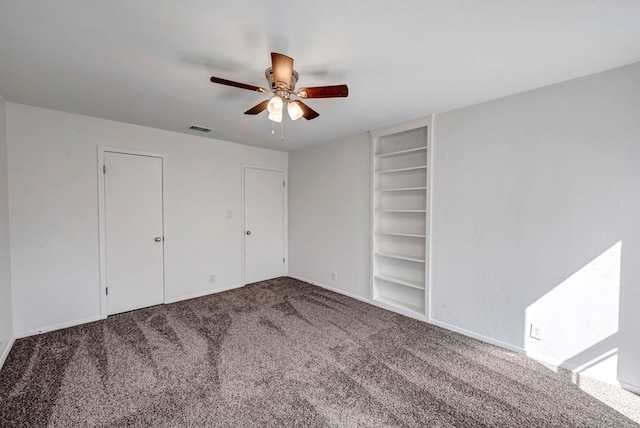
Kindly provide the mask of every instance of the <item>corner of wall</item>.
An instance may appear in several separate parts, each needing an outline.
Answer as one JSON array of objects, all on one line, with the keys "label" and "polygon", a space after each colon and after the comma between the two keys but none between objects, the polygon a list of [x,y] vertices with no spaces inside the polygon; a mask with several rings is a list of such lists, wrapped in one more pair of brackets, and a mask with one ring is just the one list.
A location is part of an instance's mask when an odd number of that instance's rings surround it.
[{"label": "corner of wall", "polygon": [[295,151],[289,154],[288,218],[289,222],[289,276],[318,284],[331,284],[330,289],[362,299],[369,299],[369,219],[371,203],[370,186],[370,135],[364,132],[340,140]]},{"label": "corner of wall", "polygon": [[0,94],[0,368],[1,368],[9,353],[15,340],[15,336],[13,316],[13,305],[11,277],[10,236],[9,213],[8,176],[7,145],[7,124],[6,103]]},{"label": "corner of wall", "polygon": [[10,352],[15,341],[15,336],[11,336],[8,341],[9,342],[4,343],[0,343],[0,368],[1,370]]}]

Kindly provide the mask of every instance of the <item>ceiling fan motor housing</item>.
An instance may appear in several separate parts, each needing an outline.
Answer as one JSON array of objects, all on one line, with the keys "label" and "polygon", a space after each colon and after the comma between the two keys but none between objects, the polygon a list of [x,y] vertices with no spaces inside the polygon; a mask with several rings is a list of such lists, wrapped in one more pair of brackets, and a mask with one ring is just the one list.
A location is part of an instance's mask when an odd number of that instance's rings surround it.
[{"label": "ceiling fan motor housing", "polygon": [[274,78],[273,69],[274,68],[270,67],[265,70],[265,76],[269,83],[271,91],[275,93],[277,91],[287,91],[290,95],[294,91],[299,75],[297,71],[293,70],[292,73],[291,85],[289,89],[285,86],[287,85],[282,82],[275,82]]}]

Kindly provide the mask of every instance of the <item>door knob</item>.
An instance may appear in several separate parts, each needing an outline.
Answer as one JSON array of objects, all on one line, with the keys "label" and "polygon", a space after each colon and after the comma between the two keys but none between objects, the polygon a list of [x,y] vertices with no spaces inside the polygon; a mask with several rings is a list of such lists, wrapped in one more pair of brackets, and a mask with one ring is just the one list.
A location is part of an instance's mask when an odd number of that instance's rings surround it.
[{"label": "door knob", "polygon": [[156,242],[160,242],[162,241],[162,237],[155,237],[154,240]]},{"label": "door knob", "polygon": [[246,231],[246,235],[251,235],[251,231],[247,230],[249,231]]}]

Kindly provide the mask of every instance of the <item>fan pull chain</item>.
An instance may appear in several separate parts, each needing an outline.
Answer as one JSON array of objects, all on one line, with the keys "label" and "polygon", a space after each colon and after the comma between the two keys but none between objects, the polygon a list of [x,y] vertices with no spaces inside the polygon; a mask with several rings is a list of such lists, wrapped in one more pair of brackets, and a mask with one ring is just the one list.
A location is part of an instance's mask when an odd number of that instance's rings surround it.
[{"label": "fan pull chain", "polygon": [[272,122],[272,129],[271,134],[274,135],[275,135],[275,124],[272,120],[271,124]]},{"label": "fan pull chain", "polygon": [[281,123],[281,142],[284,143],[284,119]]}]

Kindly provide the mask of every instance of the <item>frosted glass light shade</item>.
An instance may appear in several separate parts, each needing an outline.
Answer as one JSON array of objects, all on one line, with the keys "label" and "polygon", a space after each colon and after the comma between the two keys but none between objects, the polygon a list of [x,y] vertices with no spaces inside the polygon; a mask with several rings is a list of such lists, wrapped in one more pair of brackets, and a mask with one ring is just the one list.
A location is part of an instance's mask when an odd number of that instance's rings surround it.
[{"label": "frosted glass light shade", "polygon": [[276,95],[269,102],[267,106],[267,109],[270,114],[275,114],[279,112],[281,114],[283,106],[283,102],[282,98]]},{"label": "frosted glass light shade", "polygon": [[278,110],[280,111],[273,112],[269,112],[268,119],[271,120],[275,122],[282,122],[283,115],[282,110]]},{"label": "frosted glass light shade", "polygon": [[287,104],[287,107],[290,118],[293,120],[296,120],[303,116],[303,112],[300,106],[297,101],[292,101]]}]

